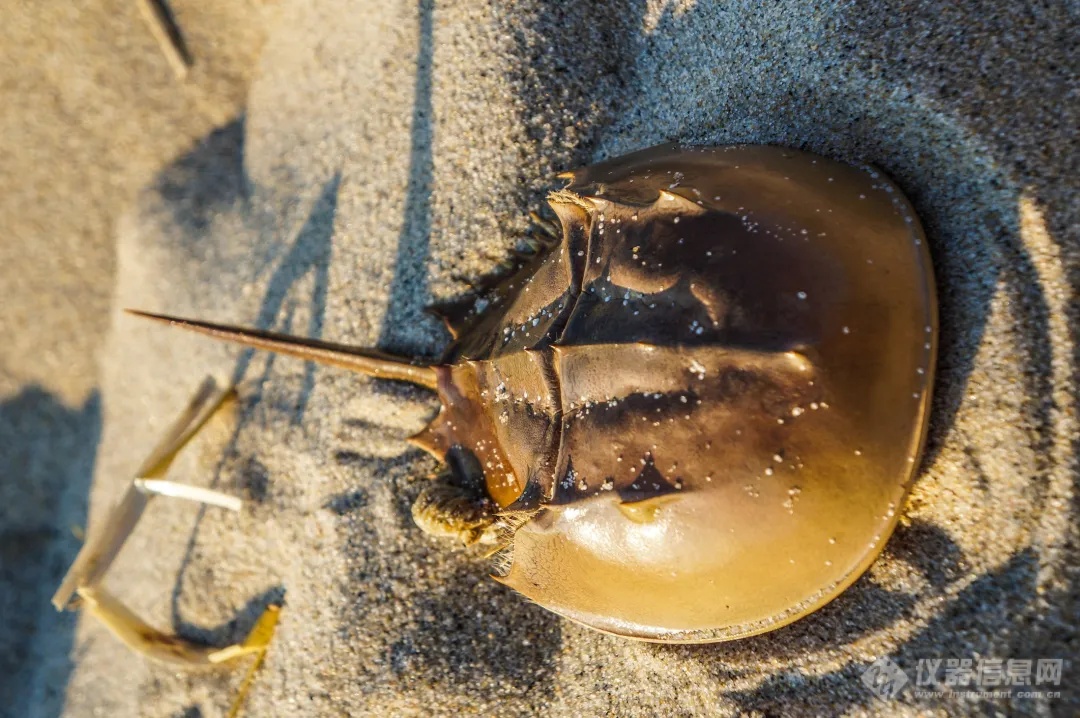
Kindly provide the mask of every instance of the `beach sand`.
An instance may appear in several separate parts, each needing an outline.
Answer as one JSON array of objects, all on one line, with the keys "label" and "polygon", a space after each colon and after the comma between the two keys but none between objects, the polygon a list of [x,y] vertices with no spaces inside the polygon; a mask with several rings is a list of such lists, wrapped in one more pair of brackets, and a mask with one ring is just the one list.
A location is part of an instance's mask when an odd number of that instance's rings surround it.
[{"label": "beach sand", "polygon": [[[266,603],[285,599],[281,627],[248,700],[246,715],[551,715],[1069,715],[1080,711],[1078,632],[1080,205],[1074,200],[1080,104],[1074,51],[1078,14],[1059,3],[941,1],[724,3],[630,0],[598,6],[547,2],[249,2],[208,9],[188,0],[172,3],[197,63],[186,82],[176,82],[133,7],[101,2],[79,11],[23,7],[4,25],[0,272],[0,541],[0,703],[14,716],[219,716],[225,713],[243,672],[186,672],[145,662],[89,620],[54,614],[47,601],[78,545],[70,526],[96,525],[155,441],[208,372],[239,381],[240,402],[177,461],[175,478],[240,494],[249,501],[240,515],[165,502],[154,504],[108,580],[145,617],[218,645],[241,638]],[[482,554],[427,537],[413,525],[409,506],[437,464],[402,440],[434,415],[436,399],[421,390],[235,349],[123,315],[124,306],[252,325],[433,359],[449,337],[423,307],[462,294],[513,247],[560,170],[671,140],[788,145],[883,169],[910,197],[930,238],[941,304],[941,347],[928,450],[900,527],[868,574],[820,612],[768,635],[710,646],[660,646],[605,636],[564,621],[489,580]],[[914,677],[919,659],[1067,659],[1056,698],[920,696],[911,685],[892,700],[879,700],[859,678],[881,656]]]}]

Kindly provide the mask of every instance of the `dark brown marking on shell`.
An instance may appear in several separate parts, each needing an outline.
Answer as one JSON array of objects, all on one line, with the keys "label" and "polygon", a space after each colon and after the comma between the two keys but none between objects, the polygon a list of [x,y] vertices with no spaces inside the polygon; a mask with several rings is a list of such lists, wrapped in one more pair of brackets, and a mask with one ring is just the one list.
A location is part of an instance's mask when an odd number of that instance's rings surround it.
[{"label": "dark brown marking on shell", "polygon": [[445,408],[433,427],[436,455],[459,443],[482,458],[489,495],[502,507],[512,505],[528,482],[545,512],[516,531],[510,571],[502,580],[548,608],[604,631],[664,641],[718,640],[769,630],[815,609],[834,596],[870,564],[893,527],[922,447],[936,342],[936,304],[928,254],[917,220],[895,186],[879,174],[792,150],[767,147],[685,148],[661,147],[580,170],[549,200],[563,228],[563,239],[489,294],[487,311],[469,319],[445,354],[439,389]]}]

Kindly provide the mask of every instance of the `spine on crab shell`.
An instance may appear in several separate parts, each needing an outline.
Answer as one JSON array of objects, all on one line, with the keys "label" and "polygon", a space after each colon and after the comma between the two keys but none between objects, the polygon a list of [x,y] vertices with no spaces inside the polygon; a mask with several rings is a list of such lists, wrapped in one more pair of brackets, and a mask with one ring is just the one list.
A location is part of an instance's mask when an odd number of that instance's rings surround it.
[{"label": "spine on crab shell", "polygon": [[433,390],[437,388],[437,374],[430,365],[415,364],[407,360],[375,350],[314,340],[261,330],[207,322],[128,309],[129,314],[193,331],[216,339],[235,343],[252,348],[274,352],[322,364],[343,368],[374,377],[410,382]]}]

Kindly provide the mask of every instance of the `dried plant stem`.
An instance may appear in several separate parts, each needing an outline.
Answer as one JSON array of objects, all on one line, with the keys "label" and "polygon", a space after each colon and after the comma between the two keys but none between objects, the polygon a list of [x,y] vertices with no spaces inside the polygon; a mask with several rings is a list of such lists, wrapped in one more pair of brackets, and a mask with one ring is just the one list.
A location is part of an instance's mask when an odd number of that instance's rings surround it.
[{"label": "dried plant stem", "polygon": [[135,0],[162,52],[179,80],[185,79],[193,63],[192,58],[180,33],[179,28],[165,4],[163,0]]}]

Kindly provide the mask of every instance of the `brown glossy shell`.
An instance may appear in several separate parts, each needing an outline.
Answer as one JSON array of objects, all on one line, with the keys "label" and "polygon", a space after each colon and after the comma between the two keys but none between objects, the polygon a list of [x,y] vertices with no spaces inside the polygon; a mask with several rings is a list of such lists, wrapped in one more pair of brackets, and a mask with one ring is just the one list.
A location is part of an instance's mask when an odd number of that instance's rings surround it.
[{"label": "brown glossy shell", "polygon": [[532,517],[515,533],[509,570],[500,580],[557,613],[603,631],[644,639],[687,642],[723,640],[770,630],[805,615],[832,599],[868,567],[889,537],[919,460],[927,418],[936,345],[936,302],[930,259],[918,220],[896,186],[879,173],[790,149],[758,146],[700,147],[661,146],[567,174],[569,186],[549,197],[564,237],[457,320],[457,336],[436,372],[444,410],[414,441],[484,484],[494,502]]}]

